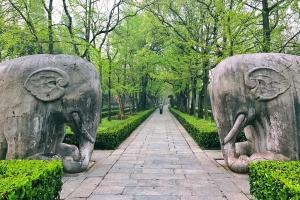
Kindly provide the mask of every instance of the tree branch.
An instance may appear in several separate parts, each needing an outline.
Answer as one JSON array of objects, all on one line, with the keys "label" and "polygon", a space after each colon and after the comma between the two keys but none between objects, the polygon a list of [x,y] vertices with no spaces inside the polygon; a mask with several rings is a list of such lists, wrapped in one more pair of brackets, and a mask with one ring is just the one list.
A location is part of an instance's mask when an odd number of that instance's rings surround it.
[{"label": "tree branch", "polygon": [[257,7],[247,3],[245,3],[245,5],[252,8],[256,10],[263,11],[261,9]]},{"label": "tree branch", "polygon": [[277,2],[270,7],[269,6],[269,10],[270,12],[278,6],[286,1],[287,0],[281,0]]},{"label": "tree branch", "polygon": [[300,30],[296,33],[288,40],[286,42],[281,48],[279,52],[282,53],[280,52],[284,52],[283,51],[293,39],[294,39],[300,34]]}]

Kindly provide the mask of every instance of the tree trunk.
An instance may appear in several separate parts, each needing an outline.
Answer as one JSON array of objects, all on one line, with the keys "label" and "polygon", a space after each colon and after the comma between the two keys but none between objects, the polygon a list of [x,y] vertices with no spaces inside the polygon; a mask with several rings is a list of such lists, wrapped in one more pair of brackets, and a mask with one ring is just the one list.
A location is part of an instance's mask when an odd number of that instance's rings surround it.
[{"label": "tree trunk", "polygon": [[48,17],[48,38],[49,42],[48,47],[49,54],[53,54],[54,52],[54,47],[53,30],[53,23],[52,18],[53,4],[53,0],[50,0],[49,3],[48,9],[46,9]]},{"label": "tree trunk", "polygon": [[263,49],[262,47],[263,52],[270,52],[271,40],[271,34],[270,23],[269,19],[270,13],[268,4],[268,0],[262,0],[262,13],[263,31]]},{"label": "tree trunk", "polygon": [[147,76],[143,76],[141,82],[141,87],[142,89],[139,96],[140,102],[139,101],[140,105],[139,107],[141,111],[142,110],[146,109],[147,99],[147,90],[146,92],[148,82],[148,78]]},{"label": "tree trunk", "polygon": [[133,94],[130,96],[131,102],[131,113],[135,113],[135,94]]},{"label": "tree trunk", "polygon": [[80,53],[78,48],[76,44],[75,38],[73,30],[73,20],[69,12],[66,2],[66,0],[62,0],[65,14],[67,15],[68,20],[68,24],[66,25],[70,36],[71,38],[72,43],[74,51],[77,56],[80,56]]},{"label": "tree trunk", "polygon": [[[232,36],[232,32],[231,25],[232,27],[231,19],[231,15],[228,15],[228,17],[227,21],[228,21],[227,25],[228,31],[229,47],[229,56],[233,56],[234,54],[234,45]],[[233,0],[231,0],[230,3],[230,12],[232,12],[233,8]]]},{"label": "tree trunk", "polygon": [[48,26],[47,24],[48,34],[48,52],[49,54],[53,54],[54,52],[54,47],[53,30],[53,23],[52,19],[53,5],[53,0],[49,0],[49,3],[47,7],[45,0],[42,1],[45,12],[46,10],[47,16],[47,20]]},{"label": "tree trunk", "polygon": [[196,96],[196,86],[197,82],[196,78],[193,77],[191,81],[191,93],[192,91],[191,98],[191,102],[190,111],[190,115],[194,115],[195,114],[195,110]]},{"label": "tree trunk", "polygon": [[202,118],[204,117],[203,106],[204,96],[203,85],[202,87],[199,91],[198,98],[198,111],[197,109],[198,114],[198,118]]},{"label": "tree trunk", "polygon": [[111,66],[112,64],[110,60],[109,64],[109,68],[108,79],[108,120],[111,120],[111,87],[112,89],[111,74],[112,66]]},{"label": "tree trunk", "polygon": [[203,76],[203,80],[202,80],[203,82],[201,90],[199,91],[198,108],[198,118],[204,118],[205,115],[204,110],[207,110],[207,106],[205,102],[207,98],[207,88],[209,79],[208,76],[208,70],[206,69],[205,68]]},{"label": "tree trunk", "polygon": [[134,93],[135,105],[135,111],[137,112],[139,108],[138,109],[139,104],[138,93],[136,92]]},{"label": "tree trunk", "polygon": [[184,92],[184,100],[183,98],[184,102],[184,112],[187,113],[189,112],[190,95],[189,85],[187,85]]}]

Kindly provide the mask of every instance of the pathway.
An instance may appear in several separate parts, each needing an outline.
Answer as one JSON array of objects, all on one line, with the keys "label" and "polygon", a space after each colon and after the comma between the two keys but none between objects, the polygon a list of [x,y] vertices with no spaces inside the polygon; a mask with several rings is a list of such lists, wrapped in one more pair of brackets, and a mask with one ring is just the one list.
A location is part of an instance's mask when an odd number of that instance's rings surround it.
[{"label": "pathway", "polygon": [[93,157],[96,163],[88,172],[74,175],[67,176],[63,178],[64,183],[61,195],[62,199],[125,200],[214,200],[224,199],[235,200],[245,200],[250,197],[247,176],[234,174],[222,167],[222,160],[215,161],[213,158],[220,158],[220,153],[217,151],[202,151],[173,116],[167,110],[161,115],[156,111],[153,115],[148,118],[116,151],[95,151]]}]

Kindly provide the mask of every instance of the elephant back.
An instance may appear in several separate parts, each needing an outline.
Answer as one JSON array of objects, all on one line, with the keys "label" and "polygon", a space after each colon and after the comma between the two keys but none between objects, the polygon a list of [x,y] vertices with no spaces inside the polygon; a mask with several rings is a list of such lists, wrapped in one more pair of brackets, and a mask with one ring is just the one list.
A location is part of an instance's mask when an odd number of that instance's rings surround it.
[{"label": "elephant back", "polygon": [[[19,111],[19,114],[25,113],[31,110],[31,105],[34,101],[34,99],[40,100],[45,103],[59,99],[65,92],[66,86],[72,86],[74,90],[79,85],[86,82],[90,87],[94,87],[93,90],[99,90],[99,81],[98,74],[93,65],[79,57],[67,55],[56,55],[40,54],[36,55],[26,56],[7,61],[0,64],[0,109],[1,113],[10,111],[22,104],[28,104],[27,108],[28,110]],[[47,88],[41,92],[42,85],[47,85]],[[56,86],[56,90],[52,89]]]},{"label": "elephant back", "polygon": [[226,59],[221,62],[211,71],[212,75],[212,79],[216,79],[217,80],[221,77],[235,73],[241,72],[243,73],[248,71],[254,68],[271,68],[279,72],[288,76],[299,75],[300,73],[300,56],[276,53],[258,53],[256,54],[245,54],[233,56]]}]

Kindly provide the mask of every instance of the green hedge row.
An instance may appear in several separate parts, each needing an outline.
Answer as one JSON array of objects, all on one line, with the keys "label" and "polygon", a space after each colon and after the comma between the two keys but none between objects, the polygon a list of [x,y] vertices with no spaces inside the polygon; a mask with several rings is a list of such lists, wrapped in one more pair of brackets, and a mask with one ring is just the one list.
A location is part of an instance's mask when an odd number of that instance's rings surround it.
[{"label": "green hedge row", "polygon": [[258,199],[283,200],[291,199],[290,200],[300,200],[300,161],[290,161],[286,162],[280,161],[261,161],[259,162],[251,163],[249,167],[249,176],[250,188],[251,194]]},{"label": "green hedge row", "polygon": [[[114,149],[118,147],[130,134],[133,130],[137,128],[144,120],[148,118],[155,109],[151,109],[149,110],[143,111],[131,116],[123,120],[113,120],[109,121],[106,119],[102,120],[101,125],[99,126],[96,138],[95,145],[95,149]],[[66,130],[66,134],[64,142],[66,143],[78,145],[78,141],[74,134],[72,132],[69,128]]]},{"label": "green hedge row", "polygon": [[[108,111],[108,107],[103,107],[101,111],[103,112],[107,112]],[[114,110],[118,110],[119,107],[117,106],[112,106],[111,109]]]},{"label": "green hedge row", "polygon": [[[200,119],[194,116],[179,111],[173,108],[170,108],[171,113],[172,113],[189,133],[198,144],[201,147],[205,149],[220,149],[220,142],[217,129],[216,124],[210,120]],[[244,133],[237,135],[237,142],[247,141]]]},{"label": "green hedge row", "polygon": [[62,182],[61,180],[63,172],[63,167],[61,161],[55,160],[50,161],[36,160],[2,160],[0,163],[0,199],[2,200],[6,199],[13,200],[24,199],[29,200],[33,200],[37,199],[42,200],[46,200],[59,199],[59,193],[62,187]]},{"label": "green hedge row", "polygon": [[[111,112],[111,116],[113,116],[119,114],[119,109],[113,109]],[[103,118],[108,117],[108,111],[102,111],[101,114],[102,119]],[[129,113],[131,109],[129,108],[125,108],[124,111],[125,113]]]},{"label": "green hedge row", "polygon": [[215,123],[212,122],[208,120],[200,119],[197,118],[188,114],[184,113],[172,108],[170,108],[171,113],[174,115],[187,131],[193,138],[198,144],[201,147],[207,149],[220,149],[220,144],[217,129]]}]

